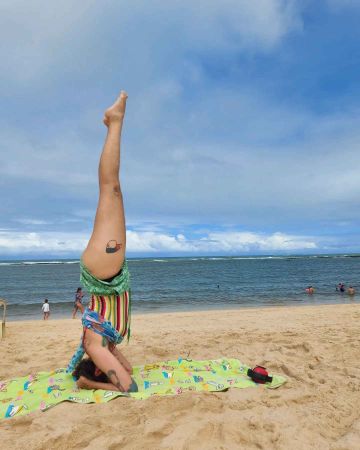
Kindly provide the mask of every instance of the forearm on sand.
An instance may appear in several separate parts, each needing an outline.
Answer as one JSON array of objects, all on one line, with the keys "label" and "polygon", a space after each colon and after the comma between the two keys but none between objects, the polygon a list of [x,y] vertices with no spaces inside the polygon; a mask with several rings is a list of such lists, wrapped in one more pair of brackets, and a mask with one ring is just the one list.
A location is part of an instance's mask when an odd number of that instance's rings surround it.
[{"label": "forearm on sand", "polygon": [[99,382],[92,380],[89,379],[83,376],[79,376],[81,377],[77,380],[77,386],[82,389],[93,389],[97,390],[98,389],[112,391],[119,391],[119,390],[116,386],[111,383]]}]

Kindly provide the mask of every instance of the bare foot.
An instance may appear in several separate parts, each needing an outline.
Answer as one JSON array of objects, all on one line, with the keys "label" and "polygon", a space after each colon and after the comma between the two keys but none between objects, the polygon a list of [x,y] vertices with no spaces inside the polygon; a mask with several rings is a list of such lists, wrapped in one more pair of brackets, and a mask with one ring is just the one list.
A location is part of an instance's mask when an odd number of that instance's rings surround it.
[{"label": "bare foot", "polygon": [[108,127],[109,126],[111,122],[120,122],[123,120],[125,113],[126,105],[126,101],[128,96],[126,92],[125,91],[121,91],[119,96],[113,105],[106,110],[104,114],[104,118],[103,120],[104,124]]}]

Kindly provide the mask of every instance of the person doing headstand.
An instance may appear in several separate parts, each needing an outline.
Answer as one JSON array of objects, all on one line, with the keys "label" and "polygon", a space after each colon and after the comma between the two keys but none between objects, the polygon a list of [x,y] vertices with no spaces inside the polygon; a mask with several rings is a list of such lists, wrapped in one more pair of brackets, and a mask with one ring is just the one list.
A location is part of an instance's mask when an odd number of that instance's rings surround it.
[{"label": "person doing headstand", "polygon": [[[130,337],[130,279],[125,257],[126,241],[125,215],[119,177],[120,161],[120,147],[121,135],[126,106],[127,94],[123,90],[113,105],[105,111],[103,122],[107,128],[107,134],[100,159],[98,174],[99,178],[99,197],[92,235],[82,255],[80,262],[80,280],[91,295],[91,300],[82,317],[83,333],[79,347],[70,362],[67,371],[73,374],[86,352],[98,372],[104,374],[106,381],[112,385],[114,389],[123,392],[137,392],[136,382],[131,377],[132,367],[125,357],[115,346],[123,340],[125,336]],[[95,382],[79,375],[79,371],[75,371],[80,377],[79,387],[94,389],[99,388]]]}]

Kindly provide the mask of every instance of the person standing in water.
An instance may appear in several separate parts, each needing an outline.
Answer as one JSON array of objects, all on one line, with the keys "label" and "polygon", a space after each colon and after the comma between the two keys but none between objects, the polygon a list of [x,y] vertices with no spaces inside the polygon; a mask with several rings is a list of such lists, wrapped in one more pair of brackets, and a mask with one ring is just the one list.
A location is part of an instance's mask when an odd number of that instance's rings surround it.
[{"label": "person standing in water", "polygon": [[342,292],[345,292],[345,284],[343,283],[338,283],[337,288],[336,286],[336,291],[344,293]]},{"label": "person standing in water", "polygon": [[356,291],[355,290],[352,286],[349,286],[348,290],[347,291],[348,295],[350,296],[354,296]]},{"label": "person standing in water", "polygon": [[[119,176],[120,162],[120,144],[127,99],[127,95],[123,90],[113,105],[105,111],[103,122],[107,128],[107,134],[100,158],[98,173],[99,183],[99,200],[94,222],[93,232],[80,260],[80,280],[91,296],[91,300],[82,317],[83,331],[79,347],[69,363],[67,371],[73,373],[82,360],[85,351],[100,373],[103,373],[110,384],[117,390],[124,392],[134,392],[138,390],[136,383],[131,377],[132,367],[125,357],[115,346],[124,340],[124,336],[130,337],[130,319],[131,315],[130,298],[130,279],[125,255],[126,245],[126,233],[123,200]],[[80,387],[93,388],[90,380]]]}]

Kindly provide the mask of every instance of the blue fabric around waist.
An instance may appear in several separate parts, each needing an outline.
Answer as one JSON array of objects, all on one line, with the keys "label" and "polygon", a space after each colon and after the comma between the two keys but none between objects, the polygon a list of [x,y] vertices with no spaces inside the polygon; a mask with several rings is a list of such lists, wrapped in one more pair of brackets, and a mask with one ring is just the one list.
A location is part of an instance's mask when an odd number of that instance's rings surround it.
[{"label": "blue fabric around waist", "polygon": [[[106,338],[110,342],[116,345],[122,342],[123,336],[112,326],[111,322],[106,320],[102,319],[98,313],[87,308],[84,313],[82,317],[82,322],[84,329],[88,329]],[[66,371],[69,373],[72,373],[77,365],[81,360],[85,354],[85,350],[83,344],[84,332],[83,334],[80,343],[75,353],[71,359],[68,366]]]}]

